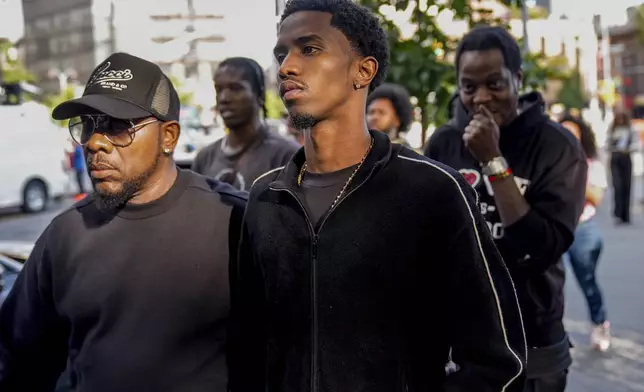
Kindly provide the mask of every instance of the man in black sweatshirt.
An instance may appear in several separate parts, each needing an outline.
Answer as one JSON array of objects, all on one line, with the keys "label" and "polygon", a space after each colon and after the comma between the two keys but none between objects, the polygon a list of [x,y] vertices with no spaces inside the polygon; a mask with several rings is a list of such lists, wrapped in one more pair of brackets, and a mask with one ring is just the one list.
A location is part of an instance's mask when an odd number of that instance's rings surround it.
[{"label": "man in black sweatshirt", "polygon": [[227,391],[226,343],[230,300],[229,259],[235,259],[246,196],[229,186],[187,171],[178,171],[171,157],[180,133],[178,96],[170,81],[156,65],[124,53],[116,53],[100,64],[89,79],[83,97],[59,105],[53,112],[54,119],[70,119],[70,132],[74,140],[83,146],[94,193],[55,218],[40,237],[13,289],[0,311],[0,392],[51,392],[69,359],[72,389],[81,392],[126,392],[159,391],[204,392]]},{"label": "man in black sweatshirt", "polygon": [[526,391],[560,392],[565,389],[567,370],[570,364],[569,343],[563,324],[564,303],[563,298],[564,274],[561,257],[573,241],[573,233],[585,202],[586,165],[583,153],[576,139],[567,131],[548,119],[544,112],[544,102],[537,92],[519,98],[518,93],[522,79],[520,50],[516,42],[503,28],[484,27],[473,30],[462,39],[456,53],[459,99],[455,102],[454,119],[433,134],[424,155],[457,169],[479,194],[479,204],[494,239],[511,273],[517,288],[529,348]]},{"label": "man in black sweatshirt", "polygon": [[[280,91],[293,125],[305,133],[305,146],[286,166],[260,177],[252,188],[246,215],[238,269],[240,285],[234,289],[233,308],[240,338],[233,339],[235,359],[246,366],[232,385],[240,391],[309,391],[313,392],[358,391],[522,391],[526,347],[518,304],[511,279],[476,206],[476,194],[457,172],[390,141],[385,133],[367,130],[365,115],[367,93],[384,79],[388,64],[387,39],[374,14],[350,0],[290,0],[283,14],[274,55],[279,64]],[[445,365],[451,349],[462,370],[445,385]]]}]

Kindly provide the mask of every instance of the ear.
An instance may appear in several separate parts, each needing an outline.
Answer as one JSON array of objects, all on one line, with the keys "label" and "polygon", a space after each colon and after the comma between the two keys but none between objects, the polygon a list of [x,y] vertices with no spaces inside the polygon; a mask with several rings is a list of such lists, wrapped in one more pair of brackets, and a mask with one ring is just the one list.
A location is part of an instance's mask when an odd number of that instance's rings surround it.
[{"label": "ear", "polygon": [[516,91],[519,92],[520,92],[523,86],[523,70],[519,70],[515,75],[516,81]]},{"label": "ear", "polygon": [[[179,123],[176,121],[170,121],[162,124],[161,129],[162,144],[161,145],[162,150],[166,155],[170,155],[174,150],[176,146],[181,132]],[[168,151],[171,153],[166,153]]]},{"label": "ear", "polygon": [[[378,63],[376,59],[371,56],[358,59],[357,68],[357,73],[354,79],[353,83],[355,88],[357,89],[369,86],[372,81],[376,75],[378,70]],[[358,85],[361,87],[356,87]]]}]

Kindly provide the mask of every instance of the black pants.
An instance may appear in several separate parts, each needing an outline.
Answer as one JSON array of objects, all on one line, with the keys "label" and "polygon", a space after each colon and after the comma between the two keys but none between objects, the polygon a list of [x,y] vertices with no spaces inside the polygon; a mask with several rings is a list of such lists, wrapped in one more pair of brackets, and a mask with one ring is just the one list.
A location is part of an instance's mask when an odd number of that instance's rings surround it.
[{"label": "black pants", "polygon": [[625,223],[630,222],[631,185],[632,181],[632,162],[630,154],[624,153],[612,153],[611,158],[611,173],[614,191],[614,216]]},{"label": "black pants", "polygon": [[568,370],[564,370],[562,371],[551,375],[543,376],[537,379],[528,379],[525,386],[524,392],[564,392],[566,387],[567,381]]}]

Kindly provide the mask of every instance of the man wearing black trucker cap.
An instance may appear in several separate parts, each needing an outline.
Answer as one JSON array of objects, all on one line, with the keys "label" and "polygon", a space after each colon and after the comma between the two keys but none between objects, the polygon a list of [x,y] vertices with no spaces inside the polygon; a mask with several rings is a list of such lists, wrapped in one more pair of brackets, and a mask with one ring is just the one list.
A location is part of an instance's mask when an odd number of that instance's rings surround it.
[{"label": "man wearing black trucker cap", "polygon": [[70,119],[70,131],[75,141],[83,146],[94,190],[93,194],[56,217],[37,241],[32,253],[6,302],[0,310],[0,392],[51,391],[69,359],[72,389],[81,392],[179,391],[184,392],[226,391],[227,385],[227,362],[225,346],[229,301],[229,260],[236,258],[237,237],[246,197],[229,186],[188,171],[177,170],[171,156],[179,135],[179,104],[176,91],[158,66],[128,54],[116,53],[99,65],[90,78],[82,97],[59,105],[53,112],[54,119]]}]

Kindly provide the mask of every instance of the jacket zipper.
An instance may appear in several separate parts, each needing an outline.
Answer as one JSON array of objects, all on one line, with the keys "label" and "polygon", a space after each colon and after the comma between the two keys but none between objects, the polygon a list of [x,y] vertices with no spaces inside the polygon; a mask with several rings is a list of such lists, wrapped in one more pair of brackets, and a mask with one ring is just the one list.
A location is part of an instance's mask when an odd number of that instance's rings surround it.
[{"label": "jacket zipper", "polygon": [[311,392],[318,392],[318,375],[317,371],[318,367],[318,345],[317,296],[317,278],[316,274],[317,270],[317,234],[314,233],[312,245],[312,263],[311,284],[312,290],[311,294],[312,310],[312,323],[311,327],[312,339],[311,377]]},{"label": "jacket zipper", "polygon": [[311,257],[312,261],[311,270],[311,297],[310,299],[312,312],[311,323],[311,354],[311,385],[310,389],[312,392],[317,391],[317,374],[318,346],[317,313],[317,308],[316,304],[317,300],[317,281],[316,276],[317,250],[318,236],[313,226],[305,207],[293,191],[283,188],[268,188],[274,191],[281,191],[286,192],[294,198],[304,213],[311,236]]},{"label": "jacket zipper", "polygon": [[310,219],[306,208],[293,191],[285,188],[268,188],[274,191],[284,191],[291,195],[296,201],[304,213],[312,238],[311,246],[312,244],[311,301],[312,312],[311,329],[312,336],[311,341],[311,392],[318,392],[318,337],[317,304],[317,250],[319,233],[320,233],[330,214],[347,198],[364,184],[371,176],[375,168],[372,168],[368,176],[359,184],[338,201],[335,206],[326,213],[320,224],[317,233],[315,230]]}]

